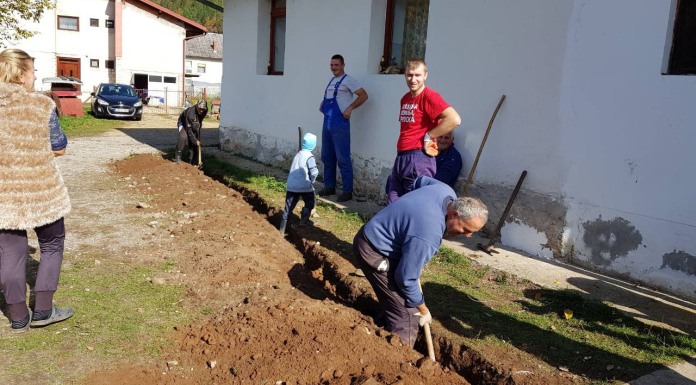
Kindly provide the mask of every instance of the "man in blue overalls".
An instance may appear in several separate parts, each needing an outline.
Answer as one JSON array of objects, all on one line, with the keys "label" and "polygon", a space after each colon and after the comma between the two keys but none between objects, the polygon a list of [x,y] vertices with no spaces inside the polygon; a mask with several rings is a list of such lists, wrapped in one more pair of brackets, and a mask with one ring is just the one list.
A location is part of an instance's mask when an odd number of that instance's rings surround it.
[{"label": "man in blue overalls", "polygon": [[336,166],[340,169],[342,181],[342,193],[337,197],[336,202],[344,202],[352,199],[353,185],[353,175],[352,162],[350,156],[350,119],[352,111],[360,106],[368,99],[368,95],[356,79],[344,72],[344,58],[340,55],[335,55],[331,58],[330,67],[334,76],[330,81],[325,89],[324,98],[320,106],[320,110],[324,115],[322,137],[321,159],[324,165],[324,189],[320,191],[319,195],[324,197],[336,194]]}]

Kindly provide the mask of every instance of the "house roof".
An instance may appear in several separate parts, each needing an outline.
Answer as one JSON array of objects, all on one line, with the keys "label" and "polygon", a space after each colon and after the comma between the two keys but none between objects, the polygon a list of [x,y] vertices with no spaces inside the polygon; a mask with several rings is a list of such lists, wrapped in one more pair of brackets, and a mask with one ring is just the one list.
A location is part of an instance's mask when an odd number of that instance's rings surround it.
[{"label": "house roof", "polygon": [[155,13],[159,16],[163,16],[163,15],[173,21],[177,20],[184,23],[184,27],[186,30],[187,37],[199,35],[208,31],[206,27],[183,16],[150,0],[124,0],[124,2],[129,2],[147,9],[153,13]]},{"label": "house roof", "polygon": [[223,35],[218,33],[208,33],[208,34],[187,40],[185,56],[188,57],[193,57],[211,59],[222,59],[223,55]]}]

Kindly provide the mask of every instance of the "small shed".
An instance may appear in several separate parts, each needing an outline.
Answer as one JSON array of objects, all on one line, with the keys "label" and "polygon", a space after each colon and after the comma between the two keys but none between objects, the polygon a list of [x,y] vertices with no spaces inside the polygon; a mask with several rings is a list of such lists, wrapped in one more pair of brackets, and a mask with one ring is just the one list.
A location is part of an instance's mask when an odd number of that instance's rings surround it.
[{"label": "small shed", "polygon": [[51,84],[50,92],[58,97],[59,103],[59,109],[63,115],[76,116],[83,116],[84,112],[80,98],[81,94],[81,80],[73,77],[67,77],[61,76],[59,77],[51,77],[42,79],[42,83],[47,84]]}]

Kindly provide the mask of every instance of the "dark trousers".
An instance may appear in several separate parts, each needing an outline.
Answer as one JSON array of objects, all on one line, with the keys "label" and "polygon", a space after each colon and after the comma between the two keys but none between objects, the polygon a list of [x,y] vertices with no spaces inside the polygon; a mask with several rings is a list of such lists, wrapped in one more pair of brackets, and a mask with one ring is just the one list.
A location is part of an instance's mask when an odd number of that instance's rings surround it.
[{"label": "dark trousers", "polygon": [[419,176],[426,176],[433,177],[436,171],[436,162],[435,158],[427,155],[421,150],[410,150],[412,151],[399,152],[395,160],[392,172],[388,180],[387,193],[387,204],[393,203],[401,196],[409,192],[413,189],[413,184]]},{"label": "dark trousers", "polygon": [[387,330],[396,334],[400,337],[403,343],[413,347],[417,338],[419,315],[413,315],[419,313],[416,308],[410,308],[405,305],[406,301],[396,285],[394,275],[395,265],[391,266],[387,272],[379,272],[371,267],[366,261],[367,259],[383,258],[370,244],[364,235],[364,227],[359,230],[353,241],[353,249],[358,263],[368,281],[372,287],[384,312]]},{"label": "dark trousers", "polygon": [[287,221],[290,215],[298,203],[301,197],[304,203],[304,207],[301,213],[301,219],[306,221],[310,217],[311,211],[315,206],[315,192],[303,192],[303,193],[286,191],[286,201],[285,210],[283,213],[282,220]]},{"label": "dark trousers", "polygon": [[[26,263],[28,252],[28,239],[26,230],[0,230],[0,280],[5,301],[9,306],[12,320],[21,320],[28,312],[26,305]],[[37,235],[41,256],[34,291],[36,295],[35,310],[51,310],[53,294],[57,289],[63,256],[65,235],[64,221],[62,218],[54,222],[34,229]]]},{"label": "dark trousers", "polygon": [[[198,147],[194,141],[190,140],[187,134],[186,129],[182,127],[179,132],[178,143],[177,141],[176,151],[179,152],[183,151],[184,148],[188,142],[190,156],[189,161],[192,164],[197,164],[198,160]],[[192,129],[195,137],[200,141],[200,130]]]}]

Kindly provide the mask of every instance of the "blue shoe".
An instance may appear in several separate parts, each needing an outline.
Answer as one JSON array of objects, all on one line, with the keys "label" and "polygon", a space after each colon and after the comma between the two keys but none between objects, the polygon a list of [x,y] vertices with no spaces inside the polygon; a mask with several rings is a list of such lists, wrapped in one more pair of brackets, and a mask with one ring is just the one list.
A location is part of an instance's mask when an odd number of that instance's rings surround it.
[{"label": "blue shoe", "polygon": [[28,318],[26,317],[25,316],[25,320],[28,320],[24,326],[19,326],[20,323],[24,320],[20,321],[15,321],[11,322],[11,333],[17,334],[22,333],[23,333],[29,330],[32,314],[31,310],[29,310]]},{"label": "blue shoe", "polygon": [[69,307],[60,307],[53,306],[51,316],[45,319],[41,320],[35,320],[33,318],[30,324],[31,328],[38,327],[42,327],[66,320],[74,315],[73,309]]}]

